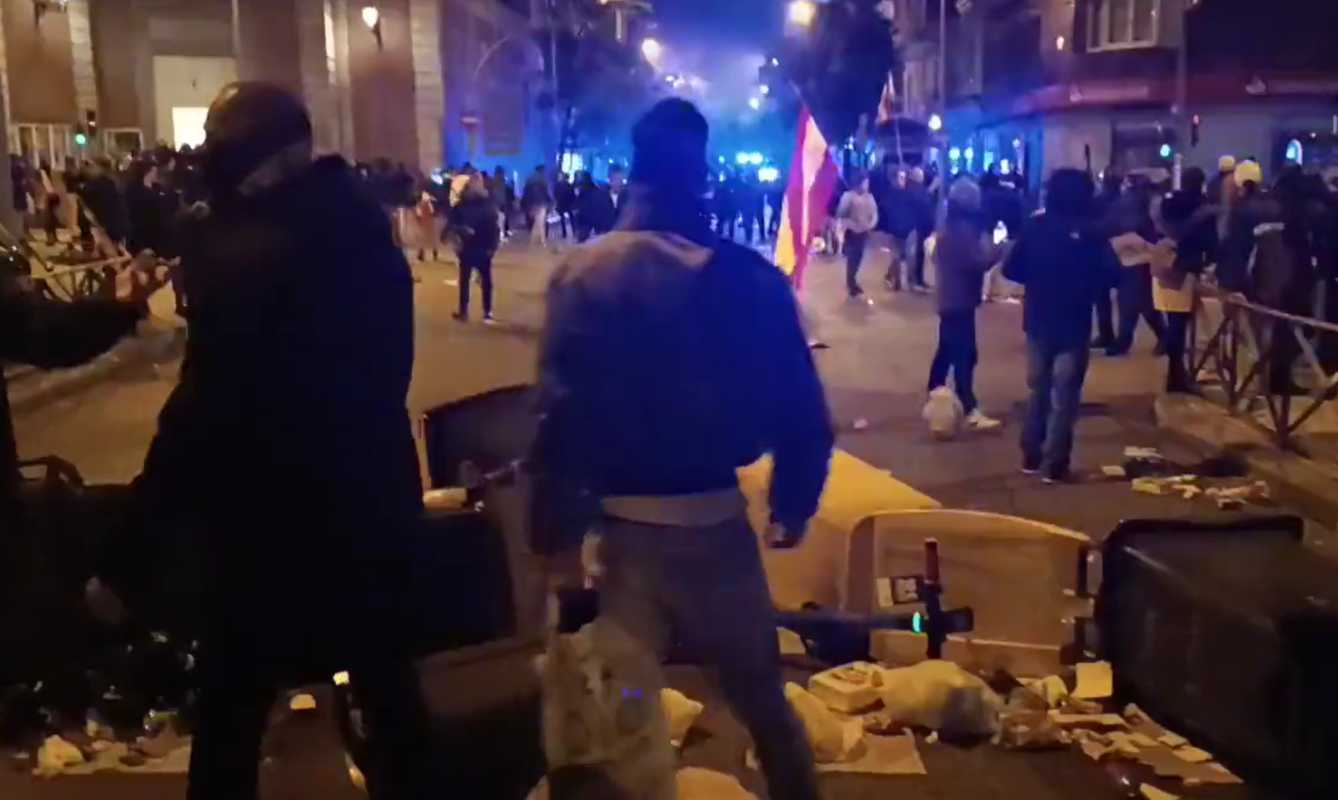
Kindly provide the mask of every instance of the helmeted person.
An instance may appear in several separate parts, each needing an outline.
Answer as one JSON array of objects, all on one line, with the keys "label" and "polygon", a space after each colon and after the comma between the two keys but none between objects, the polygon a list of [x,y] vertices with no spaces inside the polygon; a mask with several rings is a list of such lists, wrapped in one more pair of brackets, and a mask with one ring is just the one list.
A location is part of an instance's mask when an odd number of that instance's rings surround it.
[{"label": "helmeted person", "polygon": [[[775,456],[771,495],[773,545],[794,545],[802,535],[825,483],[833,438],[825,397],[799,323],[794,295],[782,273],[754,252],[712,234],[705,211],[707,122],[691,103],[675,99],[656,104],[633,128],[634,158],[626,202],[615,230],[570,252],[552,278],[540,360],[540,428],[531,458],[539,509],[551,498],[553,485],[600,501],[601,615],[595,624],[595,640],[630,635],[639,645],[634,684],[658,697],[659,660],[671,642],[680,643],[717,670],[724,693],[753,737],[772,798],[818,798],[811,749],[782,692],[773,610],[756,540],[746,517],[734,470],[769,451]],[[571,543],[543,540],[548,531],[536,526],[538,548],[554,552]]]},{"label": "helmeted person", "polygon": [[[373,798],[425,797],[428,729],[400,605],[411,564],[408,542],[421,514],[421,485],[406,403],[413,361],[413,293],[409,267],[392,238],[389,220],[341,157],[313,158],[312,127],[307,112],[295,98],[276,86],[246,82],[227,85],[208,110],[203,173],[209,189],[209,212],[181,230],[183,266],[193,309],[183,372],[165,407],[135,492],[142,527],[170,520],[197,535],[202,563],[198,725],[190,762],[190,799],[256,797],[260,743],[270,706],[281,689],[348,670],[366,722],[369,740],[368,785]],[[123,548],[106,562],[103,575],[112,586],[135,585],[134,574],[151,563],[152,538]]]}]

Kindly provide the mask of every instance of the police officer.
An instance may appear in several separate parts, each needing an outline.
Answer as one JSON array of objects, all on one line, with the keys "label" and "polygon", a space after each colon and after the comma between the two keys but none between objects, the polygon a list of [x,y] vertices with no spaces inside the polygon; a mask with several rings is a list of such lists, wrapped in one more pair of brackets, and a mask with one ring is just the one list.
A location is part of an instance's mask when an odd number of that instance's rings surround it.
[{"label": "police officer", "polygon": [[[142,525],[178,519],[198,534],[203,563],[199,718],[190,767],[190,799],[256,797],[259,749],[268,711],[280,689],[348,670],[369,731],[368,786],[373,797],[425,797],[428,727],[399,605],[410,566],[408,539],[421,513],[421,486],[406,404],[413,360],[413,301],[410,268],[392,238],[389,221],[341,157],[313,160],[312,127],[305,108],[284,90],[258,82],[226,86],[208,112],[202,170],[209,194],[209,211],[178,232],[192,313],[187,354],[180,380],[160,416],[158,430],[135,489]],[[147,558],[107,566],[123,582]]]},{"label": "police officer", "polygon": [[[634,640],[638,654],[628,675],[650,696],[659,696],[659,658],[672,641],[682,643],[716,668],[730,705],[752,733],[772,798],[814,800],[818,797],[810,747],[782,692],[773,609],[759,553],[734,472],[769,450],[775,463],[771,492],[773,546],[795,545],[818,504],[833,441],[825,398],[800,326],[792,291],[781,273],[753,251],[712,234],[705,211],[707,122],[690,102],[666,99],[645,115],[633,129],[634,159],[626,202],[615,230],[572,251],[551,280],[540,364],[541,425],[531,462],[538,478],[536,513],[551,499],[550,487],[563,480],[569,492],[598,498],[602,514],[601,616],[595,625],[595,643]],[[549,551],[567,543],[540,541]]]}]

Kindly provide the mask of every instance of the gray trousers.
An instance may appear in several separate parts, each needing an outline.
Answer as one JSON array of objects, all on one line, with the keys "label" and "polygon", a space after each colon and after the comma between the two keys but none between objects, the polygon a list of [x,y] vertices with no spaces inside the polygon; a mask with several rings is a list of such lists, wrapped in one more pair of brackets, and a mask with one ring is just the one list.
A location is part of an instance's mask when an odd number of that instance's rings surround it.
[{"label": "gray trousers", "polygon": [[663,684],[660,662],[671,644],[680,644],[717,674],[721,689],[734,714],[750,731],[773,800],[819,800],[811,749],[804,731],[783,694],[774,612],[756,539],[746,519],[739,516],[714,525],[699,527],[654,525],[607,518],[603,524],[600,557],[603,573],[600,583],[601,616],[597,625],[617,625],[641,645],[637,676],[645,691],[658,693]]}]

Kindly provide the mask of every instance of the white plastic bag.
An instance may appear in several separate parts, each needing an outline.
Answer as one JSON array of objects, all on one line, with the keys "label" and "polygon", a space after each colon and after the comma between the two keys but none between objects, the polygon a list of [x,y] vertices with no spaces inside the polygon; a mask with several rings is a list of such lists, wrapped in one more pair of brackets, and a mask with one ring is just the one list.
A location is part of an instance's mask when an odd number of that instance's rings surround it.
[{"label": "white plastic bag", "polygon": [[911,667],[884,671],[882,697],[886,712],[895,720],[904,724],[923,727],[954,735],[992,735],[998,731],[1000,713],[1004,704],[1000,697],[980,679],[953,663],[940,660],[929,660]]},{"label": "white plastic bag", "polygon": [[922,415],[928,424],[931,435],[938,440],[949,440],[955,438],[960,432],[965,415],[963,405],[953,390],[946,386],[941,386],[931,391],[923,410]]}]

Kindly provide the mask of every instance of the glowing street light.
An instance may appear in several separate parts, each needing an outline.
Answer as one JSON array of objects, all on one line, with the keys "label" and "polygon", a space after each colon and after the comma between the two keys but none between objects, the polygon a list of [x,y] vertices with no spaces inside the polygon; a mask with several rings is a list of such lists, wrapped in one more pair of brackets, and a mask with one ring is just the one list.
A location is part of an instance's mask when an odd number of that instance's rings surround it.
[{"label": "glowing street light", "polygon": [[936,113],[930,115],[927,124],[930,131],[937,132],[941,130],[943,126],[943,122],[941,116]]},{"label": "glowing street light", "polygon": [[789,22],[795,25],[806,28],[812,25],[817,15],[817,7],[813,0],[793,0],[788,5],[787,14]]},{"label": "glowing street light", "polygon": [[769,85],[765,84],[761,84],[759,88],[760,93],[765,96],[769,95],[770,89]]},{"label": "glowing street light", "polygon": [[364,24],[373,35],[377,41],[378,49],[383,46],[381,23],[381,16],[378,7],[374,5],[368,5],[361,8],[361,18]]},{"label": "glowing street light", "polygon": [[656,38],[647,38],[641,42],[641,52],[644,58],[653,65],[658,63],[663,54],[663,46]]},{"label": "glowing street light", "polygon": [[761,106],[761,100],[758,96],[753,96],[748,99],[748,104],[751,109],[755,111],[759,110]]}]

